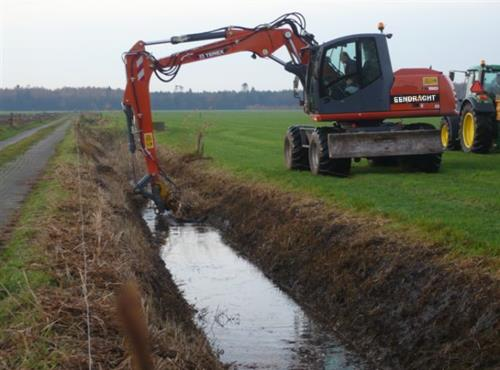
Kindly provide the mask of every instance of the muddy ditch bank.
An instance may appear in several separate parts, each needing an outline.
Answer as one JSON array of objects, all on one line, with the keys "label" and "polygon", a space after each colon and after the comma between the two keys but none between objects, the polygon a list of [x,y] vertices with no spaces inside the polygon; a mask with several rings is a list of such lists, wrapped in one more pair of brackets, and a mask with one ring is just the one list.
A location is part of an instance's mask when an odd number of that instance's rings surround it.
[{"label": "muddy ditch bank", "polygon": [[[159,256],[159,248],[139,214],[140,204],[129,195],[129,185],[126,176],[127,163],[115,156],[120,144],[101,131],[94,131],[83,125],[77,129],[81,160],[79,167],[76,156],[69,162],[59,161],[46,176],[55,180],[68,196],[63,199],[50,199],[52,213],[41,215],[33,227],[35,231],[32,243],[38,246],[43,256],[26,268],[42,270],[50,276],[52,283],[33,292],[36,302],[33,312],[41,316],[37,323],[13,322],[0,345],[0,368],[32,368],[26,358],[44,358],[34,362],[35,367],[70,369],[88,368],[90,360],[93,368],[112,369],[139,368],[138,363],[144,359],[156,369],[223,369],[202,332],[195,325],[193,319],[194,310],[186,303]],[[84,285],[86,287],[89,311],[90,332],[87,334],[87,315]],[[32,309],[21,304],[18,309]],[[86,267],[84,261],[84,249],[87,256]],[[42,347],[44,352],[34,355]],[[86,349],[90,335],[90,348]]]},{"label": "muddy ditch bank", "polygon": [[390,234],[384,226],[388,220],[366,218],[341,211],[314,198],[285,192],[273,187],[237,179],[207,166],[206,161],[165,151],[161,153],[163,167],[175,180],[183,192],[182,216],[193,218],[209,217],[205,221],[218,228],[231,245],[260,267],[264,273],[327,324],[341,332],[357,347],[357,351],[381,367],[399,369],[492,369],[500,367],[500,285],[498,279],[484,271],[482,259],[451,258],[445,248],[413,241],[403,235]]}]

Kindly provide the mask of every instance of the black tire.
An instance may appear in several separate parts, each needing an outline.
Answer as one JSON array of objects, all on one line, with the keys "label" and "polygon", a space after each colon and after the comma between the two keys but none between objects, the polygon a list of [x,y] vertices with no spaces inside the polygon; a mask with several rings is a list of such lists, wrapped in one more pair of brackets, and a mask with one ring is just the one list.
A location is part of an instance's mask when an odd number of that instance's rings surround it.
[{"label": "black tire", "polygon": [[479,114],[474,110],[471,104],[466,104],[462,110],[460,118],[460,132],[459,134],[461,147],[464,152],[483,153],[489,153],[493,146],[495,133],[494,130],[494,122],[492,119],[491,115]]},{"label": "black tire", "polygon": [[[435,153],[431,154],[414,155],[406,156],[402,156],[401,160],[403,164],[411,169],[425,172],[430,173],[435,173],[439,171],[441,166],[442,157],[442,153]],[[433,125],[426,123],[413,123],[405,126],[405,130],[420,130],[424,129],[433,130],[437,130]]]},{"label": "black tire", "polygon": [[313,127],[311,126],[302,126],[296,125],[288,128],[287,132],[284,139],[284,149],[285,165],[289,170],[309,169],[308,149],[303,147],[302,142],[301,127]]},{"label": "black tire", "polygon": [[444,150],[460,150],[461,148],[459,135],[460,121],[460,117],[442,117],[441,122],[440,128],[441,134],[441,140]]},{"label": "black tire", "polygon": [[374,157],[368,158],[370,165],[374,166],[387,167],[398,166],[399,164],[399,157],[393,156],[389,156],[385,157]]},{"label": "black tire", "polygon": [[320,127],[315,129],[311,135],[308,154],[309,160],[309,164],[311,172],[316,175],[321,174],[328,174],[340,177],[345,177],[349,175],[351,167],[351,158],[332,159],[329,157],[328,142],[328,133],[342,132],[341,128],[333,127]]}]

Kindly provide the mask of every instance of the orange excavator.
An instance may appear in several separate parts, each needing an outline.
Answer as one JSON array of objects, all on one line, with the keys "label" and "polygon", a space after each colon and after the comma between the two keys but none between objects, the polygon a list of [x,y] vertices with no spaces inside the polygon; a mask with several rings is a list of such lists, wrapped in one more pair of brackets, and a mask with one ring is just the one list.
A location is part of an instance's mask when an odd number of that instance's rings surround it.
[{"label": "orange excavator", "polygon": [[[146,42],[140,41],[124,54],[127,82],[122,104],[127,120],[130,152],[134,153],[138,146],[145,158],[148,172],[135,186],[134,191],[154,201],[158,212],[165,211],[173,183],[158,163],[153,127],[149,85],[153,73],[162,81],[169,82],[175,78],[182,65],[245,51],[251,53],[252,58],[273,60],[295,76],[294,87],[302,86],[302,97],[295,91],[305,112],[316,122],[329,122],[328,126],[317,127],[305,125],[292,125],[286,133],[284,141],[285,166],[290,169],[308,169],[314,174],[331,174],[344,177],[349,174],[352,160],[367,158],[374,163],[403,162],[419,170],[435,173],[440,169],[442,149],[439,131],[427,123],[404,124],[400,121],[388,122],[391,118],[443,116],[456,115],[454,90],[451,81],[443,73],[427,68],[401,69],[393,72],[387,42],[393,35],[384,33],[384,25],[379,23],[379,33],[358,34],[338,38],[320,45],[307,30],[304,17],[298,13],[288,13],[269,23],[250,28],[235,26],[225,27],[207,32],[177,36],[164,40]],[[163,44],[175,44],[216,39],[205,45],[185,50],[159,59],[145,49],[149,46]],[[285,61],[275,55],[276,51],[284,46],[291,60]]]}]

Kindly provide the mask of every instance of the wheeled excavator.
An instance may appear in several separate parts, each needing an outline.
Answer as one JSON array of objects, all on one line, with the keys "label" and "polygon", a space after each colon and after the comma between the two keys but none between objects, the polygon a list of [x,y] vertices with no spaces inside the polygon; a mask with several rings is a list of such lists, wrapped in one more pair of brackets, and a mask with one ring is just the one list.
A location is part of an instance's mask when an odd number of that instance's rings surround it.
[{"label": "wheeled excavator", "polygon": [[[273,61],[295,76],[294,84],[295,92],[305,112],[316,122],[328,122],[328,126],[291,125],[284,136],[284,150],[285,164],[288,169],[308,169],[314,174],[331,174],[344,177],[349,174],[352,160],[367,158],[374,162],[398,159],[422,171],[436,172],[440,169],[442,149],[439,130],[427,123],[404,124],[400,121],[392,122],[387,120],[411,117],[456,116],[455,95],[451,80],[441,72],[428,68],[392,69],[387,40],[393,35],[384,33],[384,24],[378,24],[379,33],[349,35],[319,44],[313,35],[307,31],[304,17],[299,13],[288,13],[269,23],[250,28],[238,26],[230,26],[206,32],[176,36],[156,41],[138,41],[123,57],[126,69],[127,82],[122,104],[126,116],[129,139],[129,150],[133,153],[138,149],[144,154],[148,173],[135,184],[134,191],[154,201],[158,213],[167,209],[173,183],[158,163],[157,150],[154,136],[149,86],[153,74],[162,81],[169,82],[175,78],[182,65],[221,57],[239,52],[250,52],[253,59],[260,58]],[[145,49],[149,46],[214,40],[206,44],[158,58]],[[275,55],[276,50],[286,47],[290,60],[286,61]],[[302,95],[296,90],[300,83]]]}]

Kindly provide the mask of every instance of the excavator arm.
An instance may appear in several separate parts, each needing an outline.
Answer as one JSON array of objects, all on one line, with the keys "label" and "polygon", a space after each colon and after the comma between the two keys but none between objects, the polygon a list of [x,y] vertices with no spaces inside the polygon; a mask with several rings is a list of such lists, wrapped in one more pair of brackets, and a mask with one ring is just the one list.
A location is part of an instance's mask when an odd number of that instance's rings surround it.
[{"label": "excavator arm", "polygon": [[[127,121],[130,153],[135,153],[137,149],[144,155],[148,173],[135,184],[134,191],[152,200],[155,204],[158,212],[163,212],[168,206],[170,195],[171,181],[158,164],[152,117],[149,84],[153,73],[163,82],[169,82],[173,80],[183,64],[203,61],[207,59],[224,56],[244,51],[252,53],[252,57],[268,58],[280,64],[288,71],[296,75],[304,85],[305,76],[310,54],[310,47],[317,45],[313,36],[305,31],[305,22],[300,14],[292,13],[283,16],[271,23],[253,28],[235,27],[227,27],[208,32],[172,37],[170,39],[150,42],[138,41],[124,56],[127,79],[127,83],[122,102]],[[147,46],[162,44],[176,44],[186,42],[211,40],[222,39],[202,46],[189,49],[158,59],[146,50]],[[288,51],[291,61],[285,62],[273,54],[284,45]]]}]

